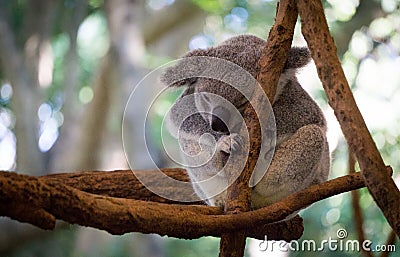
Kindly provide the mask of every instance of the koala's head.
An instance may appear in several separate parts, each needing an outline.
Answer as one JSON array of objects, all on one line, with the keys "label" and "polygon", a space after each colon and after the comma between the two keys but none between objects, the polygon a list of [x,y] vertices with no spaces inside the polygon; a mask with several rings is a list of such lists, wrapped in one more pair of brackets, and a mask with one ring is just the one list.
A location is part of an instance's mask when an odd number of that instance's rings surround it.
[{"label": "koala's head", "polygon": [[[210,100],[209,94],[199,94],[195,102],[197,108],[203,112],[203,117],[218,129],[222,130],[227,129],[221,123],[217,116],[225,122],[229,121],[231,117],[231,112],[224,107],[228,101],[242,114],[247,104],[247,99],[235,88],[221,81],[204,77],[197,77],[192,74],[199,74],[198,70],[213,70],[217,71],[221,68],[208,62],[202,62],[201,58],[187,58],[190,57],[214,57],[232,62],[245,70],[255,79],[258,72],[258,61],[267,41],[252,35],[241,35],[228,39],[217,46],[206,49],[197,49],[189,52],[174,66],[167,69],[165,73],[161,76],[161,81],[171,87],[187,87],[188,91],[195,93],[210,93],[221,97],[213,97]],[[309,51],[305,48],[292,48],[289,52],[284,71],[299,68],[307,64],[310,59]],[[236,82],[246,76],[237,75]],[[242,83],[249,83],[247,79]],[[244,84],[242,88],[247,88]]]}]

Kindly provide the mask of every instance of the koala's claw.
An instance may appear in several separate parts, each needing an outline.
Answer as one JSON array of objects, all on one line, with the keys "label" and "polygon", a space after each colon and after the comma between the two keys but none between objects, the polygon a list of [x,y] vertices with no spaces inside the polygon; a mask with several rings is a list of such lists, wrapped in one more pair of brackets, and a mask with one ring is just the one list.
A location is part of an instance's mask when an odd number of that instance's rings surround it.
[{"label": "koala's claw", "polygon": [[239,134],[235,133],[230,134],[232,135],[225,135],[220,138],[217,143],[217,149],[226,153],[230,154],[231,152],[235,152],[240,150],[243,143],[243,139],[242,138]]},{"label": "koala's claw", "polygon": [[229,154],[231,150],[230,147],[231,144],[230,140],[230,136],[223,135],[217,142],[217,150],[224,152]]},{"label": "koala's claw", "polygon": [[241,136],[238,134],[235,133],[231,135],[232,144],[231,149],[232,147],[232,151],[236,152],[240,150],[241,149],[243,144],[243,140],[242,136]]}]

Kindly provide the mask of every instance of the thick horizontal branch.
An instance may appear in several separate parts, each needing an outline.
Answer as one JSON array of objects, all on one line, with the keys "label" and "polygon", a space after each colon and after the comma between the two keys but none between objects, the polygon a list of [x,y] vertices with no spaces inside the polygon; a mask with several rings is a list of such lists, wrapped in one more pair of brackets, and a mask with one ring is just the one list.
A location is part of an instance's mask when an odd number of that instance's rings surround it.
[{"label": "thick horizontal branch", "polygon": [[[136,177],[131,170],[118,170],[110,172],[91,171],[67,173],[52,174],[40,177],[38,178],[45,182],[58,183],[73,187],[82,191],[94,194],[121,198],[132,199],[164,203],[195,204],[202,205],[203,201],[182,203],[183,202],[177,202],[158,196],[146,188]],[[176,180],[188,182],[189,178],[185,169],[177,168],[166,168],[161,170],[170,177]],[[145,174],[147,182],[153,185],[157,184],[157,180],[159,177],[159,172],[155,170],[141,170],[134,172]],[[178,188],[171,189],[163,185],[159,185],[163,190],[167,190],[177,195],[187,194],[193,194],[193,191],[185,192]]]},{"label": "thick horizontal branch", "polygon": [[[103,195],[96,195],[81,191],[65,184],[73,185],[75,181],[80,181],[76,186],[88,189],[88,184],[82,183],[82,181],[90,181],[94,173],[99,173],[96,179],[99,187],[103,186],[111,188],[119,188],[121,177],[127,177],[129,173],[133,175],[132,171],[118,171],[114,172],[82,172],[71,174],[55,174],[38,178],[9,172],[0,172],[0,215],[7,216],[20,221],[27,222],[45,229],[50,229],[54,227],[56,218],[70,223],[102,229],[114,234],[122,234],[131,232],[154,233],[176,237],[190,239],[205,236],[220,236],[224,229],[219,227],[219,217],[225,216],[220,208],[206,206],[168,204],[111,197]],[[271,239],[290,240],[299,238],[303,233],[302,220],[299,216],[289,221],[273,224],[263,224],[257,227],[242,226],[241,229],[248,237],[263,239],[266,234]],[[167,174],[176,174],[177,169],[167,169],[163,171]],[[117,195],[124,191],[111,189],[107,192]],[[207,227],[203,226],[203,219],[207,219]],[[231,225],[231,231],[241,231],[235,228]],[[134,193],[128,193],[131,197]],[[40,216],[36,216],[39,212]]]},{"label": "thick horizontal branch", "polygon": [[[109,193],[118,196],[122,194],[134,196],[134,189],[131,193],[118,189],[125,186],[119,177],[126,177],[132,171],[118,171],[114,172],[83,172],[68,174],[57,174],[41,177],[32,177],[9,172],[0,172],[0,215],[9,217],[47,229],[54,227],[55,219],[60,219],[72,224],[77,224],[105,230],[113,234],[122,234],[130,232],[155,233],[174,237],[191,239],[203,236],[219,236],[225,232],[246,231],[246,236],[263,239],[264,232],[271,239],[280,239],[289,240],[299,238],[302,234],[302,228],[299,218],[280,224],[267,224],[282,220],[288,215],[322,199],[338,194],[363,187],[364,183],[359,172],[325,182],[314,186],[292,195],[279,202],[258,210],[232,215],[223,215],[223,211],[215,207],[192,205],[180,205],[119,198],[108,196],[104,190],[101,195],[84,192],[78,189],[88,190],[89,186],[83,181],[88,181],[97,176],[95,188],[108,187]],[[178,174],[176,169],[162,169],[164,173],[168,175]],[[127,188],[135,188],[135,183],[133,179]],[[32,214],[32,210],[40,214],[39,218]]]}]

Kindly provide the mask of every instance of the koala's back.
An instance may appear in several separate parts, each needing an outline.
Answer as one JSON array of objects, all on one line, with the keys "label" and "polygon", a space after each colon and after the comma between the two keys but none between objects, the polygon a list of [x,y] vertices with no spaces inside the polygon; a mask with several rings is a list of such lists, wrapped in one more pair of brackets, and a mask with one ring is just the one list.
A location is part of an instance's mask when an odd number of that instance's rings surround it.
[{"label": "koala's back", "polygon": [[272,105],[275,117],[277,133],[277,135],[293,134],[300,128],[306,125],[315,124],[325,130],[326,126],[326,122],[323,114],[320,108],[296,80],[290,80],[285,85],[277,100]]}]

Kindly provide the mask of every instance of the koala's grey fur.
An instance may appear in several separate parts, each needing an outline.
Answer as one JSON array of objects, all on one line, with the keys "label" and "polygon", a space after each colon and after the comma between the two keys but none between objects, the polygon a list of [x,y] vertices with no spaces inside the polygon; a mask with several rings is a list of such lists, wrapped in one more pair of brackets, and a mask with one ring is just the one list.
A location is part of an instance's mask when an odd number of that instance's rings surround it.
[{"label": "koala's grey fur", "polygon": [[[252,208],[259,208],[280,200],[292,193],[321,182],[327,180],[330,168],[330,158],[326,134],[326,123],[322,112],[318,106],[300,85],[295,76],[296,69],[305,66],[310,60],[310,55],[308,49],[294,47],[289,51],[284,70],[280,78],[276,94],[272,105],[276,122],[277,135],[275,152],[271,163],[266,173],[259,183],[253,188],[252,199]],[[240,135],[230,132],[218,119],[198,113],[191,116],[181,124],[177,124],[186,114],[199,108],[194,96],[191,101],[181,101],[183,96],[191,96],[196,92],[210,92],[223,97],[229,101],[243,114],[247,101],[239,91],[224,83],[216,80],[204,78],[193,78],[177,80],[181,72],[188,69],[183,61],[168,69],[162,76],[161,80],[170,87],[186,87],[182,95],[171,109],[167,122],[172,130],[180,129],[181,148],[187,153],[194,155],[204,151],[209,151],[212,157],[209,162],[202,166],[187,169],[192,181],[202,181],[216,174],[225,164],[234,146],[240,144]],[[183,57],[199,56],[218,57],[232,62],[238,65],[255,77],[258,72],[258,61],[266,41],[251,35],[240,35],[227,40],[218,46],[203,50],[198,49],[188,53]],[[194,190],[198,195],[206,200],[209,205],[224,206],[225,192],[212,198],[212,185],[202,187],[194,183]],[[216,140],[217,152],[212,152],[213,148],[206,145],[200,145],[198,139],[205,133],[209,133]],[[228,179],[220,175],[220,183],[227,183]],[[211,109],[218,108],[211,103],[207,103]]]}]

